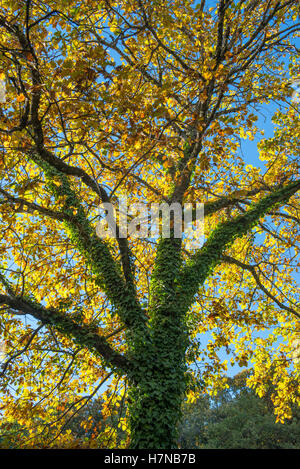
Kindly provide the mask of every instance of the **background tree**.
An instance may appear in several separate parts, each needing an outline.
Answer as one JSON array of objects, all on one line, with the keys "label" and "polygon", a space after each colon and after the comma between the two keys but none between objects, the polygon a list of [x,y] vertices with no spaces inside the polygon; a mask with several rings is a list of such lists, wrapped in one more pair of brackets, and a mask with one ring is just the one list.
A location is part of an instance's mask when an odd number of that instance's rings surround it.
[{"label": "background tree", "polygon": [[[176,429],[184,393],[192,401],[203,388],[214,391],[223,386],[226,364],[217,353],[225,348],[241,366],[253,362],[253,373],[248,383],[263,395],[267,376],[272,372],[274,388],[273,399],[278,420],[290,417],[290,405],[298,400],[299,361],[294,357],[299,330],[299,311],[295,278],[299,215],[299,130],[298,103],[291,103],[292,83],[299,73],[297,40],[299,32],[297,0],[241,1],[125,1],[121,2],[99,1],[50,0],[46,2],[2,0],[0,18],[1,79],[6,83],[6,103],[2,104],[0,132],[2,181],[1,186],[1,331],[8,353],[1,372],[2,411],[7,419],[28,427],[28,438],[19,445],[56,444],[63,438],[66,421],[91,399],[98,395],[105,384],[103,415],[119,414],[127,401],[128,418],[120,420],[120,427],[129,429],[127,444],[132,448],[171,448],[176,446]],[[96,233],[99,203],[114,202],[127,193],[131,207],[136,202],[180,203],[204,201],[206,241],[201,248],[191,247],[171,231],[170,238],[121,238],[118,224],[116,239],[100,239]],[[264,167],[251,165],[240,151],[240,139],[253,139],[261,109],[273,101],[277,104],[275,137],[258,143]],[[213,335],[207,347],[202,348],[198,337],[206,331]],[[108,428],[107,446],[114,444]]]},{"label": "background tree", "polygon": [[270,397],[270,390],[263,398],[259,398],[253,390],[249,389],[246,385],[247,371],[228,379],[229,387],[225,390],[220,391],[217,396],[202,396],[194,403],[187,404],[183,412],[183,418],[179,433],[180,448],[226,449],[230,448],[263,449],[299,449],[299,435],[300,430],[299,419],[299,407],[294,407],[292,411],[293,415],[286,423],[276,422],[274,414],[273,403]]}]

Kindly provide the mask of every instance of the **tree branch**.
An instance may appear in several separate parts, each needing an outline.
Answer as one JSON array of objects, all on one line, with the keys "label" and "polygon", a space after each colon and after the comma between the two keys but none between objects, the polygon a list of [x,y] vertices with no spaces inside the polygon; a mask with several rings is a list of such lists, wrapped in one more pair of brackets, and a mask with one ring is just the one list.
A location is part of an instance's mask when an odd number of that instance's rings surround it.
[{"label": "tree branch", "polygon": [[177,292],[175,301],[184,303],[186,308],[191,305],[200,285],[202,285],[213,270],[221,261],[223,253],[236,239],[246,234],[257,224],[259,220],[271,210],[284,203],[300,189],[300,180],[291,182],[291,183],[285,186],[281,186],[252,206],[248,211],[243,214],[238,216],[231,220],[221,223],[210,236],[201,249],[196,252],[182,269],[179,276]]},{"label": "tree branch", "polygon": [[10,308],[19,312],[30,315],[45,325],[50,325],[60,332],[72,338],[79,346],[88,348],[92,353],[96,353],[102,356],[109,366],[115,367],[123,372],[128,373],[131,367],[129,360],[123,355],[114,350],[106,340],[106,339],[97,332],[89,325],[80,325],[70,316],[54,308],[46,308],[42,305],[28,298],[17,296],[13,296],[11,291],[9,295],[0,294],[0,304],[5,304]]},{"label": "tree branch", "polygon": [[296,312],[293,308],[287,306],[281,302],[264,286],[260,280],[258,275],[253,265],[246,264],[230,256],[226,255],[222,255],[221,260],[225,261],[227,263],[234,264],[243,269],[247,270],[251,273],[260,289],[270,298],[281,308],[293,314],[299,318],[300,320],[300,314]]}]

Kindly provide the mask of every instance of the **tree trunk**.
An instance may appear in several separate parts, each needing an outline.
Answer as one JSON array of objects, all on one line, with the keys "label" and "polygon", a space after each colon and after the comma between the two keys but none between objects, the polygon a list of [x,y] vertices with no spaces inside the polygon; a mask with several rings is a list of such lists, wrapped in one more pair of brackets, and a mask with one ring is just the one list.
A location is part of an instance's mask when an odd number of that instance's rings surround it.
[{"label": "tree trunk", "polygon": [[180,319],[170,315],[162,317],[151,330],[151,336],[136,358],[136,375],[135,384],[131,386],[129,394],[129,407],[131,438],[130,449],[168,449],[177,448],[177,425],[181,416],[181,406],[186,384],[185,352],[187,340],[187,335]]}]

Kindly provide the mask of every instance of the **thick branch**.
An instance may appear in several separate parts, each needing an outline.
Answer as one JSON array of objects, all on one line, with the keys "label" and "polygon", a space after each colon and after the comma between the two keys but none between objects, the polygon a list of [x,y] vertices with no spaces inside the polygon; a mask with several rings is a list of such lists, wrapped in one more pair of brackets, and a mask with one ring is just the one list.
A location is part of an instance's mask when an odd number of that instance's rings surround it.
[{"label": "thick branch", "polygon": [[[99,184],[81,168],[66,164],[66,163],[45,148],[44,143],[44,135],[41,120],[39,117],[39,110],[42,88],[42,80],[39,69],[39,62],[29,38],[29,34],[24,34],[20,27],[16,24],[12,25],[8,24],[4,18],[0,16],[0,26],[5,27],[8,32],[16,37],[21,47],[22,52],[26,55],[29,50],[33,59],[26,62],[32,78],[33,90],[30,105],[26,107],[27,111],[26,116],[30,115],[29,122],[24,123],[24,127],[27,123],[31,125],[34,140],[36,146],[27,152],[33,160],[32,155],[38,154],[40,159],[44,161],[63,174],[79,177],[83,182],[86,185],[99,195],[103,202],[109,202],[109,198],[103,187]],[[132,290],[134,290],[133,271],[130,259],[130,254],[127,239],[117,236],[117,241],[119,245],[123,270],[126,282]]]},{"label": "thick branch", "polygon": [[217,265],[221,262],[223,252],[233,243],[235,239],[243,236],[249,232],[259,221],[266,214],[279,205],[283,204],[300,189],[300,181],[294,181],[283,187],[281,186],[255,204],[244,214],[238,216],[233,219],[220,224],[210,236],[202,248],[191,257],[188,263],[182,270],[178,280],[177,297],[175,301],[184,302],[187,309],[192,303],[193,299],[199,288]]},{"label": "thick branch", "polygon": [[36,211],[53,219],[60,221],[67,220],[71,220],[71,217],[65,214],[44,207],[37,204],[33,202],[30,202],[20,197],[16,197],[3,189],[0,188],[0,193],[10,202],[14,204],[19,204],[19,207],[15,209],[15,212],[19,212],[23,211],[23,208],[26,207],[28,212],[32,212]]},{"label": "thick branch", "polygon": [[211,215],[211,214],[215,213],[224,208],[232,207],[234,205],[238,203],[243,203],[243,202],[247,197],[255,195],[264,189],[260,189],[258,188],[250,191],[243,191],[243,197],[238,197],[235,195],[230,196],[226,197],[220,197],[220,199],[213,201],[209,201],[204,204],[204,210],[205,216]]},{"label": "thick branch", "polygon": [[16,296],[0,294],[0,304],[5,304],[10,308],[24,314],[28,314],[44,324],[53,326],[60,332],[67,336],[71,337],[74,341],[82,347],[87,347],[93,353],[97,353],[102,356],[109,366],[113,366],[126,373],[130,370],[130,363],[128,359],[113,349],[103,336],[96,332],[93,328],[88,325],[81,325],[75,322],[72,317],[53,308],[46,308],[32,300],[27,298]]}]

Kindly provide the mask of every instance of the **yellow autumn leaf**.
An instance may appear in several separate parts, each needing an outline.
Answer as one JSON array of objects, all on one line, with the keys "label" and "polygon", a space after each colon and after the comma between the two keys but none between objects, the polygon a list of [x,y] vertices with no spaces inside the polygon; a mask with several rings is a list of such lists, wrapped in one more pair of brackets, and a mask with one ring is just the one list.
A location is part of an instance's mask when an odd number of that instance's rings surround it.
[{"label": "yellow autumn leaf", "polygon": [[25,95],[22,93],[18,95],[17,98],[17,102],[20,103],[24,101],[25,99]]}]

